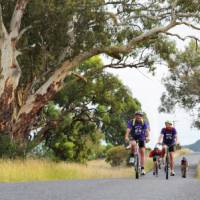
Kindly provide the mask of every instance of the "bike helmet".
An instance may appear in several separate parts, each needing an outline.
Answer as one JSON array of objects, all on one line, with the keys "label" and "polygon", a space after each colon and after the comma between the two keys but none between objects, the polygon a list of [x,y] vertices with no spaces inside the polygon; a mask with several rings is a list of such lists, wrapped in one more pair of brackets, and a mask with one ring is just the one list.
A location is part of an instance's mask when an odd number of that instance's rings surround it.
[{"label": "bike helmet", "polygon": [[165,124],[168,124],[173,125],[173,122],[169,120],[167,120],[166,119]]},{"label": "bike helmet", "polygon": [[135,113],[135,117],[137,115],[143,116],[145,114],[141,111],[136,111]]},{"label": "bike helmet", "polygon": [[183,157],[182,160],[185,161],[187,160],[186,157]]},{"label": "bike helmet", "polygon": [[159,149],[157,145],[156,147],[155,145],[154,150],[158,150]]}]

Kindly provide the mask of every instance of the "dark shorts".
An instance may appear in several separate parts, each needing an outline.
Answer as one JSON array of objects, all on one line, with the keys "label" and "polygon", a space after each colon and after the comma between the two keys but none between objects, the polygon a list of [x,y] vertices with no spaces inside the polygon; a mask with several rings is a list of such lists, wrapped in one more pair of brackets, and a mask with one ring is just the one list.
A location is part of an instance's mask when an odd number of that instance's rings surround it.
[{"label": "dark shorts", "polygon": [[154,163],[156,161],[156,157],[154,155],[153,159]]},{"label": "dark shorts", "polygon": [[175,152],[175,143],[174,145],[168,144],[163,143],[163,145],[171,146],[169,148],[169,152]]},{"label": "dark shorts", "polygon": [[[146,142],[142,140],[138,140],[138,144],[139,148],[144,148],[145,146],[145,144]],[[131,137],[131,141],[134,141],[138,139],[132,138]]]}]

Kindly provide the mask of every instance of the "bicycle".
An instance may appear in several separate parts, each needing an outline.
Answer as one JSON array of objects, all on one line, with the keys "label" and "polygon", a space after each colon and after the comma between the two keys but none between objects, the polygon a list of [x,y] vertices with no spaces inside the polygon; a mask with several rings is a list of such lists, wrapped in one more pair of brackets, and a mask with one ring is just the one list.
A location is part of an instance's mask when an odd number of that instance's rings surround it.
[{"label": "bicycle", "polygon": [[[154,175],[157,176],[158,176],[158,172],[160,168],[161,170],[161,159],[160,161],[161,155],[159,155],[158,153],[154,155],[153,160],[155,165],[153,166],[155,167],[154,170]],[[159,148],[158,144],[155,148],[159,149]]]},{"label": "bicycle", "polygon": [[[133,159],[134,157],[134,161],[135,162],[131,161],[131,157],[130,160],[131,162],[128,163],[132,163],[131,164],[135,171],[135,178],[138,179],[139,179],[141,171],[140,162],[139,146],[139,144],[138,146],[139,140],[136,140],[136,145],[134,155]],[[130,149],[128,148],[126,147],[126,149]]]},{"label": "bicycle", "polygon": [[136,147],[134,155],[135,164],[134,169],[135,167],[135,178],[138,179],[139,179],[140,175],[140,171],[141,173],[140,168],[141,170],[140,165],[140,159],[139,148],[139,144],[138,146],[139,141],[137,139],[136,142]]},{"label": "bicycle", "polygon": [[158,172],[160,168],[161,170],[160,156],[154,156],[155,168],[155,175],[158,176]]},{"label": "bicycle", "polygon": [[165,172],[166,178],[168,181],[169,177],[169,169],[170,165],[169,156],[169,148],[175,145],[175,144],[170,145],[168,147],[168,144],[166,149],[167,149],[165,160]]}]

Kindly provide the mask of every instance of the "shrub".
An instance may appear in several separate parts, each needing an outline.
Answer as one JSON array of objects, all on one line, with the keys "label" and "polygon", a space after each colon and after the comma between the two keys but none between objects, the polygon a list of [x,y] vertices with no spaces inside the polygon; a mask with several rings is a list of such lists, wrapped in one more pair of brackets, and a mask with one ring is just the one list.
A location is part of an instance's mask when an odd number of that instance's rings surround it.
[{"label": "shrub", "polygon": [[6,134],[2,134],[1,132],[0,137],[0,158],[15,158],[17,156],[23,156],[24,154],[25,153],[19,150],[21,149],[17,149],[17,145],[12,142],[10,136]]},{"label": "shrub", "polygon": [[106,162],[108,162],[111,166],[115,167],[113,166],[119,166],[125,163],[126,163],[127,159],[128,159],[129,153],[123,146],[116,146],[111,148],[107,151]]}]

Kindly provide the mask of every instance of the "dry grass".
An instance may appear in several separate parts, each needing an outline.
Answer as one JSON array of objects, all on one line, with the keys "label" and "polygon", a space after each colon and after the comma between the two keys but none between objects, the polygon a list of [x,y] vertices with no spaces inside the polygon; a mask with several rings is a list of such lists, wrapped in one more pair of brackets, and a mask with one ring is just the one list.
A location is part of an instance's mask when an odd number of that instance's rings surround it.
[{"label": "dry grass", "polygon": [[[129,177],[133,176],[133,169],[130,167],[119,167],[113,168],[103,160],[90,161],[87,165],[76,164],[72,163],[71,164],[67,164],[63,162],[57,163],[49,161],[43,160],[34,160],[28,159],[30,160],[0,160],[0,182],[12,182],[35,181],[55,180],[74,179],[85,179],[108,178],[114,178]],[[146,169],[148,170],[152,168],[152,161],[148,158],[146,164]]]},{"label": "dry grass", "polygon": [[200,179],[200,162],[197,168],[197,178]]},{"label": "dry grass", "polygon": [[186,155],[192,153],[192,150],[185,148],[183,149],[177,150],[175,153],[175,158],[179,157],[180,156]]},{"label": "dry grass", "polygon": [[[99,160],[91,161],[86,165],[77,164],[73,163],[68,164],[63,162],[57,163],[45,160],[37,160],[29,159],[24,161],[20,160],[0,160],[0,182],[10,182],[33,181],[57,180],[72,179],[86,179],[109,178],[116,178],[129,177],[133,176],[134,170],[130,167],[112,167],[107,163],[103,160]],[[145,167],[146,171],[151,170],[153,165],[152,160],[153,159],[147,158]],[[176,152],[176,157],[190,153],[190,150],[182,149]],[[200,165],[198,168],[198,176],[200,179]]]}]

